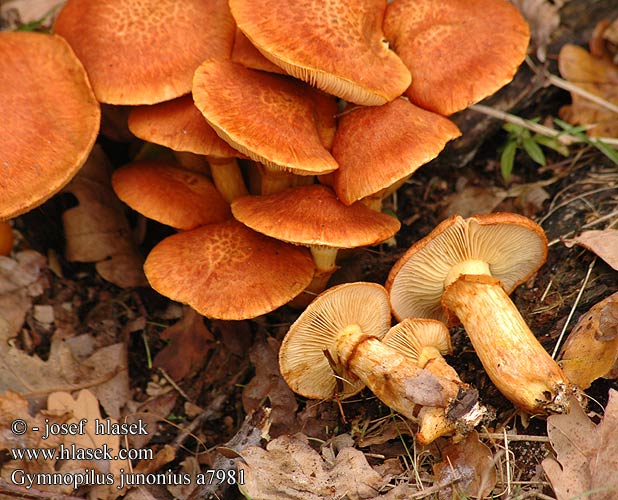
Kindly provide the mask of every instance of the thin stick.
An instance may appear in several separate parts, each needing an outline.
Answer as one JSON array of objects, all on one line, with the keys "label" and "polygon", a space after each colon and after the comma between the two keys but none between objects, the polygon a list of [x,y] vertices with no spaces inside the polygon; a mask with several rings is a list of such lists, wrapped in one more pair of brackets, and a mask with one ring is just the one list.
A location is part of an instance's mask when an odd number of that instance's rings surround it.
[{"label": "thin stick", "polygon": [[506,472],[506,477],[507,495],[510,496],[511,494],[511,478],[510,461],[509,442],[507,436],[506,430],[504,427],[503,431],[503,435],[505,450]]},{"label": "thin stick", "polygon": [[[505,434],[509,441],[514,442],[518,441],[529,442],[549,442],[549,437],[545,436],[521,435]],[[478,432],[480,438],[498,439],[502,439],[504,437],[503,433]]]},{"label": "thin stick", "polygon": [[[558,141],[567,146],[577,143],[585,143],[586,141],[562,131],[547,127],[538,123],[534,123],[512,114],[508,113],[480,104],[474,104],[468,108],[489,116],[511,123],[518,125],[545,136],[556,138]],[[601,141],[606,144],[611,145],[618,145],[618,138],[595,137],[587,139],[590,141]]]},{"label": "thin stick", "polygon": [[560,88],[581,96],[593,102],[614,113],[618,113],[618,106],[607,100],[584,89],[555,75],[548,73],[546,76],[548,81],[553,85]]},{"label": "thin stick", "polygon": [[551,356],[554,360],[562,342],[563,337],[566,331],[574,313],[577,307],[589,280],[592,270],[597,260],[596,255],[588,267],[587,272],[581,287],[578,293],[574,303],[571,309],[564,325],[559,336]]}]

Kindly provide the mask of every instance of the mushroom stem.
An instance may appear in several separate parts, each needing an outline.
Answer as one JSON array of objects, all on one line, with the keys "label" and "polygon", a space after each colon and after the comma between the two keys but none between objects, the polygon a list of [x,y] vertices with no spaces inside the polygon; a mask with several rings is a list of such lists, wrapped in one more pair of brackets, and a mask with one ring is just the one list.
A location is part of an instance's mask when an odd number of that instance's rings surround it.
[{"label": "mushroom stem", "polygon": [[211,173],[215,186],[226,202],[230,203],[237,198],[248,194],[246,186],[236,158],[226,158],[222,159],[209,157],[208,162],[211,169]]},{"label": "mushroom stem", "polygon": [[310,175],[297,175],[279,168],[263,164],[260,164],[261,178],[261,195],[275,194],[291,187],[312,184],[314,180],[314,176]]},{"label": "mushroom stem", "polygon": [[418,366],[408,358],[383,343],[376,337],[364,334],[358,325],[351,325],[344,328],[339,334],[330,353],[331,357],[336,360],[348,371],[362,380],[382,402],[409,418],[417,420],[418,406],[446,407],[452,399],[458,395],[459,387],[456,383],[434,375]]},{"label": "mushroom stem", "polygon": [[519,407],[530,413],[566,412],[568,408],[569,397],[575,390],[555,362],[540,344],[503,288],[500,280],[486,275],[462,275],[445,289],[442,299],[443,306],[456,315],[463,325],[487,373],[500,392]]}]

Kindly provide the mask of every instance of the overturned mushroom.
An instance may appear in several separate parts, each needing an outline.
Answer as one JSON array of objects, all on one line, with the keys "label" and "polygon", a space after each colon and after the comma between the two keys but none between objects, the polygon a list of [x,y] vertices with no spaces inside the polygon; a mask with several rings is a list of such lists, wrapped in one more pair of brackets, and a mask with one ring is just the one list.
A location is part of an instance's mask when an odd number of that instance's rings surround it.
[{"label": "overturned mushroom", "polygon": [[389,329],[390,315],[387,294],[383,287],[374,283],[359,282],[340,285],[328,290],[317,297],[291,326],[281,346],[279,357],[280,370],[288,385],[296,392],[306,397],[317,399],[328,399],[336,396],[349,398],[366,384],[381,401],[409,418],[416,419],[417,405],[446,408],[457,396],[462,385],[419,368],[411,359],[379,341]]},{"label": "overturned mushroom", "polygon": [[[486,411],[476,400],[476,391],[468,389],[467,385],[462,382],[457,373],[443,358],[443,354],[451,354],[452,350],[449,331],[444,323],[430,319],[408,318],[392,327],[382,339],[383,343],[391,347],[411,359],[421,368],[426,369],[434,375],[448,379],[459,385],[461,394],[473,395],[473,397],[462,398],[452,405],[448,414],[443,407],[424,407],[419,411],[420,429],[416,436],[417,440],[422,444],[429,443],[441,436],[452,434],[457,431],[467,432],[479,423]],[[463,418],[457,417],[463,414]]]},{"label": "overturned mushroom", "polygon": [[498,389],[521,409],[531,413],[564,412],[568,407],[568,400],[574,389],[554,360],[548,354],[530,330],[507,294],[528,278],[544,263],[547,252],[547,240],[542,229],[526,217],[509,213],[492,213],[465,218],[455,215],[444,221],[426,237],[416,243],[403,255],[390,272],[386,286],[390,293],[392,309],[396,318],[421,317],[444,319],[445,315],[456,316],[462,323],[487,373]]}]

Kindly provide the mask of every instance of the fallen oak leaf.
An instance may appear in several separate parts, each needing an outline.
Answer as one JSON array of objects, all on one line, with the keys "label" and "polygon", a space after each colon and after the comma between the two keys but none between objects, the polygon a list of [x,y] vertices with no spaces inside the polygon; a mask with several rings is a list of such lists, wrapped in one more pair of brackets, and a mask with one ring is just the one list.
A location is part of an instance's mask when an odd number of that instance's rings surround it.
[{"label": "fallen oak leaf", "polygon": [[588,418],[579,404],[574,399],[569,414],[553,415],[547,418],[547,429],[549,438],[556,455],[555,459],[551,457],[543,460],[542,466],[549,479],[558,500],[570,500],[574,498],[587,498],[591,500],[612,500],[618,496],[618,478],[616,474],[618,467],[618,442],[614,439],[618,423],[618,392],[610,388],[609,400],[602,420],[597,426]]},{"label": "fallen oak leaf", "polygon": [[590,310],[583,314],[569,335],[563,347],[559,357],[559,363],[564,373],[570,381],[585,389],[589,387],[593,381],[601,377],[615,378],[610,373],[618,360],[618,291],[593,306]]},{"label": "fallen oak leaf", "polygon": [[163,369],[174,381],[179,381],[203,365],[208,352],[214,347],[215,339],[209,329],[204,325],[203,317],[190,307],[185,307],[183,316],[179,321],[168,327],[160,334],[160,338],[169,342],[155,357],[153,363],[155,367]]},{"label": "fallen oak leaf", "polygon": [[564,244],[569,248],[576,244],[590,250],[612,267],[614,270],[618,270],[618,229],[611,229],[585,231],[573,238],[564,241]]},{"label": "fallen oak leaf", "polygon": [[80,171],[62,191],[71,193],[79,200],[79,205],[65,211],[62,217],[66,241],[65,255],[68,261],[96,262],[96,269],[103,278],[120,287],[148,286],[142,268],[144,260],[132,238],[131,229],[125,214],[123,205],[116,196],[111,186],[111,174],[112,168],[102,150],[96,144],[87,161]]}]

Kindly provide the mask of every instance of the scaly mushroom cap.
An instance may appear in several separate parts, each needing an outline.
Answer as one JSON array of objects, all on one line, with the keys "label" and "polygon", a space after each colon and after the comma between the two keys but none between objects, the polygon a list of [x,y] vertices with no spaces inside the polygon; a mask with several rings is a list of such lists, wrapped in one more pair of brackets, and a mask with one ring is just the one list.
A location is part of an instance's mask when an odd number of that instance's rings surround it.
[{"label": "scaly mushroom cap", "polygon": [[433,159],[441,152],[447,142],[462,135],[456,125],[442,116],[422,109],[401,98],[382,106],[374,107],[356,108],[342,115],[335,136],[332,152],[339,165],[339,169],[333,174],[333,185],[337,194],[344,203],[348,204],[386,189],[409,176],[421,166]]},{"label": "scaly mushroom cap", "polygon": [[284,70],[267,59],[262,54],[249,40],[238,27],[235,34],[234,43],[231,56],[231,61],[237,63],[241,64],[247,68],[281,74],[287,74]]},{"label": "scaly mushroom cap", "polygon": [[372,210],[360,203],[347,206],[340,202],[330,188],[322,185],[308,185],[288,189],[276,194],[260,196],[248,196],[237,199],[232,204],[232,211],[235,218],[256,231],[281,240],[300,245],[313,245],[340,248],[353,248],[377,244],[393,236],[400,228],[400,222],[393,217]]},{"label": "scaly mushroom cap", "polygon": [[178,229],[187,230],[203,225],[221,222],[231,218],[230,208],[208,178],[200,174],[167,164],[150,161],[140,161],[128,164],[116,170],[112,176],[112,185],[118,197],[136,211],[149,218]]},{"label": "scaly mushroom cap", "polygon": [[458,215],[454,215],[439,224],[430,234],[413,245],[396,263],[389,274],[386,287],[389,292],[393,314],[398,319],[417,317],[444,320],[445,316],[441,306],[441,299],[445,286],[453,282],[462,274],[485,274],[499,279],[508,294],[535,273],[545,261],[547,254],[547,240],[542,228],[526,217],[512,213],[491,213],[472,216],[465,219]]},{"label": "scaly mushroom cap", "polygon": [[332,172],[339,166],[324,146],[317,130],[319,121],[314,110],[315,98],[310,95],[311,90],[300,82],[282,76],[251,70],[233,62],[209,60],[203,63],[197,70],[194,77],[193,96],[196,105],[219,136],[235,148],[254,160],[276,168],[302,175],[312,175]]},{"label": "scaly mushroom cap", "polygon": [[150,104],[169,100],[188,93],[191,89],[193,73],[202,61],[209,58],[230,58],[235,26],[226,0],[188,0],[181,2],[170,0],[142,0],[138,2],[127,0],[69,0],[62,9],[54,23],[54,31],[65,37],[85,66],[99,101],[112,104]]},{"label": "scaly mushroom cap", "polygon": [[313,277],[314,265],[308,250],[260,235],[235,220],[222,223],[208,225],[170,236],[156,245],[147,257],[144,267],[145,273],[152,287],[160,293],[174,300],[188,304],[201,314],[208,317],[229,320],[249,319],[268,313],[283,305],[304,290]]},{"label": "scaly mushroom cap", "polygon": [[319,295],[307,308],[292,325],[282,343],[279,355],[279,365],[282,376],[293,391],[308,398],[317,399],[329,399],[336,395],[342,398],[349,397],[362,389],[363,385],[355,376],[347,372],[339,362],[337,355],[334,351],[338,335],[348,326],[357,325],[365,335],[380,338],[388,331],[390,324],[390,314],[387,294],[383,287],[374,283],[356,282],[333,287]]},{"label": "scaly mushroom cap", "polygon": [[383,40],[382,23],[387,0],[367,0],[360,2],[353,0],[333,0],[317,2],[306,0],[283,1],[269,0],[230,0],[230,8],[238,26],[265,57],[294,76],[345,100],[365,105],[380,105],[392,100],[402,94],[410,83],[410,73],[402,62]]},{"label": "scaly mushroom cap", "polygon": [[230,158],[243,156],[226,142],[219,137],[194,104],[192,96],[188,94],[173,100],[151,105],[138,106],[131,110],[128,121],[129,128],[133,134],[139,138],[152,143],[162,145],[176,151],[189,152],[219,158]]},{"label": "scaly mushroom cap", "polygon": [[55,35],[24,32],[2,32],[0,36],[0,52],[2,59],[0,74],[0,106],[2,118],[2,130],[0,134],[0,219],[9,218],[22,214],[44,202],[68,183],[85,162],[97,137],[100,121],[100,109],[82,65],[64,39]]},{"label": "scaly mushroom cap", "polygon": [[432,0],[396,0],[387,7],[383,28],[387,39],[413,75],[412,82],[405,94],[416,104],[426,109],[448,116],[469,106],[492,94],[511,81],[518,67],[525,58],[529,41],[529,27],[515,6],[505,0],[447,0],[439,2]]}]

